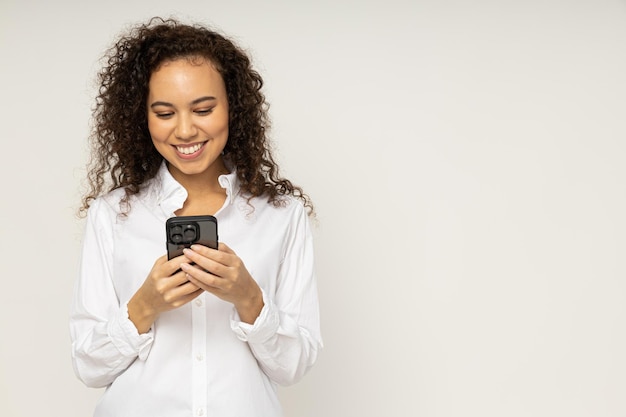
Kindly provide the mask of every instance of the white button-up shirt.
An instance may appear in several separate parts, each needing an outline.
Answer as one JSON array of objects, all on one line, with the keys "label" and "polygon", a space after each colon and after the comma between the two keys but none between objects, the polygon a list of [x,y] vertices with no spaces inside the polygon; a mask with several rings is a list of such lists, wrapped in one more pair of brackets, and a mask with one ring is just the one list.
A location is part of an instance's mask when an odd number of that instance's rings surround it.
[{"label": "white button-up shirt", "polygon": [[127,303],[146,279],[156,259],[164,254],[166,246],[165,221],[181,208],[188,192],[171,176],[164,163],[158,174],[141,193],[131,199],[128,216],[120,215],[121,188],[95,200],[89,209],[84,236],[82,258],[70,319],[73,364],[77,375],[87,386],[107,388],[95,411],[95,417],[217,416],[222,417],[281,416],[281,410],[276,391],[276,384],[287,385],[298,381],[314,363],[322,344],[319,327],[318,300],[314,269],[312,236],[306,211],[298,199],[288,198],[285,207],[275,207],[263,199],[253,198],[248,205],[246,196],[240,195],[236,173],[220,176],[219,183],[227,192],[226,204],[214,215],[218,220],[219,238],[234,250],[262,289],[265,306],[253,325],[241,322],[233,305],[206,292],[180,308],[161,314],[148,333],[140,335],[128,317]]}]

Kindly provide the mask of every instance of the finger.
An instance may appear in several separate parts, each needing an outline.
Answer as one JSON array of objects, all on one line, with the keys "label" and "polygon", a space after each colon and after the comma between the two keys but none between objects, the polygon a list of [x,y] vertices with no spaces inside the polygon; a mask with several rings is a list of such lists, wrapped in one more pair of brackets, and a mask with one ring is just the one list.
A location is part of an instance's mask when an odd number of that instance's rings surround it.
[{"label": "finger", "polygon": [[[203,245],[197,244],[195,244],[190,246],[190,248],[186,249],[187,250],[191,250],[202,255],[207,257],[212,256],[216,253],[218,252],[218,250]],[[185,248],[184,250],[183,248],[183,253],[185,253]]]},{"label": "finger", "polygon": [[176,294],[171,294],[171,298],[170,305],[174,307],[179,307],[189,302],[197,297],[204,292],[204,290],[190,283],[189,283],[185,289],[185,290],[192,289],[189,291],[180,291]]},{"label": "finger", "polygon": [[167,255],[163,255],[155,260],[155,261],[152,268],[153,271],[161,269],[166,270],[167,270],[167,267],[165,265],[167,262]]},{"label": "finger", "polygon": [[167,259],[166,254],[156,259],[150,272],[150,276],[154,279],[158,279],[164,277],[172,275],[177,269],[172,269],[172,266]]},{"label": "finger", "polygon": [[188,275],[188,279],[190,283],[197,286],[203,290],[209,292],[213,294],[217,294],[223,291],[219,286],[217,282],[218,277],[207,277],[207,279],[203,279],[201,280],[189,274]]},{"label": "finger", "polygon": [[196,292],[201,288],[196,285],[188,280],[187,276],[185,276],[185,283],[178,286],[171,290],[171,293],[174,297],[181,298]]},{"label": "finger", "polygon": [[155,265],[161,265],[167,262],[167,255],[162,255],[161,257],[157,258],[154,264]]},{"label": "finger", "polygon": [[219,242],[218,245],[219,250],[225,252],[229,254],[233,254],[234,255],[235,253],[229,246],[222,242]]},{"label": "finger", "polygon": [[179,271],[169,277],[168,282],[170,285],[171,283],[170,288],[181,286],[188,282],[187,275],[184,271],[180,270]]},{"label": "finger", "polygon": [[[180,269],[180,265],[183,263],[188,263],[191,261],[185,255],[181,255],[170,260],[165,262],[162,267],[163,271],[166,276],[171,276]],[[165,258],[168,256],[164,256]]]},{"label": "finger", "polygon": [[222,242],[218,242],[218,249],[211,248],[203,245],[194,244],[189,247],[193,250],[206,256],[213,254],[222,253],[226,253],[232,255],[236,254],[229,246]]},{"label": "finger", "polygon": [[203,269],[210,272],[215,275],[222,276],[226,272],[227,266],[227,260],[223,259],[224,257],[217,251],[210,249],[213,251],[207,256],[190,249],[185,249],[185,254],[190,260],[192,262],[199,266]]},{"label": "finger", "polygon": [[[223,265],[228,266],[232,265],[236,260],[237,256],[230,248],[226,247],[229,252],[222,250],[218,250],[202,246],[203,245],[192,245],[190,248],[183,251],[185,255],[191,258],[194,253],[201,255],[201,256],[212,260],[218,263]],[[193,258],[193,262],[198,262],[198,258]]]},{"label": "finger", "polygon": [[197,279],[206,279],[205,275],[211,275],[210,273],[197,263],[189,264],[184,262],[181,266],[181,273],[184,274],[186,279],[188,279],[189,274]]},{"label": "finger", "polygon": [[193,283],[206,289],[206,287],[217,288],[220,286],[221,278],[211,273],[201,269],[196,265],[182,264],[181,268],[186,275],[186,279]]},{"label": "finger", "polygon": [[184,297],[183,298],[185,304],[201,295],[204,291],[202,288],[198,288],[197,290],[191,293]]}]

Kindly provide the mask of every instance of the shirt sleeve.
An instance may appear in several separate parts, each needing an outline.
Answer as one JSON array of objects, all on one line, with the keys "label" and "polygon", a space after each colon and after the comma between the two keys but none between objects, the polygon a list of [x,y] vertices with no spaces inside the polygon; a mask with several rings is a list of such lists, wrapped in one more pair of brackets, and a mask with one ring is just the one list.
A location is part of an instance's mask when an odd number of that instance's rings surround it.
[{"label": "shirt sleeve", "polygon": [[248,343],[260,366],[270,379],[281,385],[290,385],[300,380],[314,364],[323,345],[320,332],[319,304],[314,266],[313,243],[308,217],[303,207],[299,206],[298,215],[294,217],[294,223],[285,239],[287,243],[285,254],[279,273],[276,294],[263,293],[264,306],[259,316],[253,324],[241,322],[234,308],[231,318],[231,327],[239,339]]},{"label": "shirt sleeve", "polygon": [[113,284],[112,269],[114,248],[113,233],[113,224],[117,218],[115,212],[110,210],[102,200],[95,200],[89,209],[84,234],[81,260],[70,313],[70,333],[72,344],[72,360],[75,373],[88,387],[103,387],[110,384],[136,360],[146,360],[153,341],[153,331],[140,335],[129,318],[126,303],[120,304]]}]

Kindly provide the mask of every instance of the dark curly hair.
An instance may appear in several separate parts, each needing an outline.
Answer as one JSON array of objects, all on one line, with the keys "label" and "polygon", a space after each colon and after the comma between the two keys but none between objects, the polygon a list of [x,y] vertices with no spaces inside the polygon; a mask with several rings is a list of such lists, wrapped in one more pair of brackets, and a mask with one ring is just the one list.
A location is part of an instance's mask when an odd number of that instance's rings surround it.
[{"label": "dark curly hair", "polygon": [[301,200],[309,213],[313,214],[312,202],[302,189],[279,175],[279,170],[271,152],[267,131],[269,127],[268,106],[261,90],[263,83],[261,76],[253,69],[249,58],[238,46],[222,35],[200,25],[187,25],[172,19],[152,18],[149,22],[133,28],[105,53],[106,64],[98,75],[99,89],[93,114],[93,125],[90,138],[92,150],[87,177],[90,189],[83,198],[79,214],[84,215],[91,202],[101,194],[123,187],[126,193],[122,203],[128,205],[130,197],[140,192],[142,185],[157,174],[163,159],[153,145],[148,128],[146,105],[151,74],[164,62],[184,58],[203,58],[209,60],[220,73],[225,83],[229,108],[229,136],[223,155],[236,168],[241,187],[251,198],[265,196],[271,204],[279,206],[283,203],[283,196],[291,195]]}]

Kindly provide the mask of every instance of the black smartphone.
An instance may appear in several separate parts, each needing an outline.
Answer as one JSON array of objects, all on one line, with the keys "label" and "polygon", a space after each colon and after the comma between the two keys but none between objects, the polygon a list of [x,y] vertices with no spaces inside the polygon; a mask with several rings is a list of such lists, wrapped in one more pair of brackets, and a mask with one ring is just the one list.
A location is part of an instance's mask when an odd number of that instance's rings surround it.
[{"label": "black smartphone", "polygon": [[208,215],[203,215],[199,216],[178,216],[167,219],[166,224],[166,231],[168,260],[183,254],[183,249],[189,247],[193,244],[198,244],[217,249],[218,245],[217,220],[214,216]]}]

